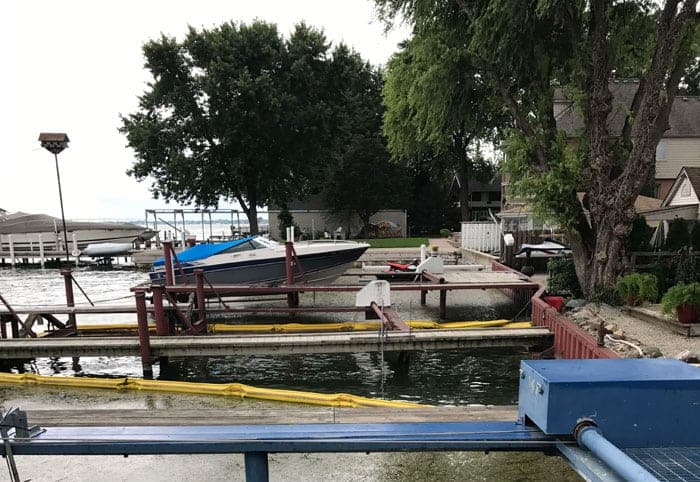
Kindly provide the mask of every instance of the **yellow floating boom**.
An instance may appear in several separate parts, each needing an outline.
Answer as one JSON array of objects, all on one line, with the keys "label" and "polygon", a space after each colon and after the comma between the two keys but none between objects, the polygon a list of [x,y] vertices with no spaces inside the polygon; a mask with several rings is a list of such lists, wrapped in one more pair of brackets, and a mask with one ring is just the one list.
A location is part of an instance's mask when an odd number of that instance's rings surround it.
[{"label": "yellow floating boom", "polygon": [[183,382],[129,378],[60,377],[29,374],[0,373],[0,383],[13,384],[38,385],[83,388],[93,388],[123,390],[137,390],[205,395],[215,395],[283,402],[297,403],[347,408],[370,407],[414,408],[426,406],[410,402],[375,399],[342,393],[328,394],[290,390],[258,388],[238,383],[221,384],[207,383]]},{"label": "yellow floating boom", "polygon": [[[276,333],[281,332],[312,332],[335,331],[370,331],[379,329],[379,321],[364,321],[358,322],[349,321],[345,322],[323,323],[245,324],[230,324],[214,323],[207,325],[210,333],[264,332]],[[504,319],[499,320],[477,321],[459,321],[442,323],[426,320],[408,320],[407,324],[413,329],[451,329],[504,328],[511,329],[533,327],[530,321],[515,322]],[[137,324],[98,324],[94,325],[79,325],[78,332],[83,333],[126,330],[137,330]],[[149,325],[149,331],[155,331],[155,325]]]}]

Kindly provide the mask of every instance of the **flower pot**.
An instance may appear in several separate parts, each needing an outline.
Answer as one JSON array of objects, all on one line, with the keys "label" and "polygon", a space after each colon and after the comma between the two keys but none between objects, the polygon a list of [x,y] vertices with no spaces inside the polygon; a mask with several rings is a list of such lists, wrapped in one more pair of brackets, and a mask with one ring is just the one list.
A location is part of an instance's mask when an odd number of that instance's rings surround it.
[{"label": "flower pot", "polygon": [[700,322],[700,305],[690,304],[685,304],[677,307],[677,316],[679,322],[685,324],[696,323]]}]

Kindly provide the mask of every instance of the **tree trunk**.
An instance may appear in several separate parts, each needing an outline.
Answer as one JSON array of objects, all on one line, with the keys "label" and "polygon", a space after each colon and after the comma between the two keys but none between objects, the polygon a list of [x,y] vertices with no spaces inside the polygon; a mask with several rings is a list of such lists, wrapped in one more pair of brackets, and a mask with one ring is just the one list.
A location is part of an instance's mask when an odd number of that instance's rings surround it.
[{"label": "tree trunk", "polygon": [[466,149],[468,144],[461,133],[453,133],[453,139],[454,153],[457,159],[457,164],[456,175],[459,185],[459,196],[461,221],[471,221],[470,199],[469,180],[470,175],[469,168],[469,160]]},{"label": "tree trunk", "polygon": [[259,234],[259,229],[257,217],[257,208],[256,204],[254,200],[248,203],[247,204],[241,196],[236,197],[248,220],[249,226],[249,232],[251,235],[255,235]]}]

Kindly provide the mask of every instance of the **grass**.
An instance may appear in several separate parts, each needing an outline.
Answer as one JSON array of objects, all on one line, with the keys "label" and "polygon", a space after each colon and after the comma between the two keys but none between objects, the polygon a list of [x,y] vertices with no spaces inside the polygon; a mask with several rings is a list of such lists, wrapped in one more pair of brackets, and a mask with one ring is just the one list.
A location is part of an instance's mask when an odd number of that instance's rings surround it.
[{"label": "grass", "polygon": [[427,247],[429,244],[428,238],[420,237],[413,238],[388,238],[366,239],[359,239],[355,241],[369,243],[371,248],[410,248],[419,247],[424,243]]}]

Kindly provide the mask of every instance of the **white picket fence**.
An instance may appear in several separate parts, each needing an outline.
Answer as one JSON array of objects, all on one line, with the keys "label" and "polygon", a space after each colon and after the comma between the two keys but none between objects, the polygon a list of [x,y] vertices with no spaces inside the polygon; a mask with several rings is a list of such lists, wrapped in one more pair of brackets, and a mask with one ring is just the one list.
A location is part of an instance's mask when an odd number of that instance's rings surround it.
[{"label": "white picket fence", "polygon": [[465,249],[471,249],[483,252],[494,252],[500,250],[501,228],[499,223],[489,222],[461,222],[461,247]]}]

